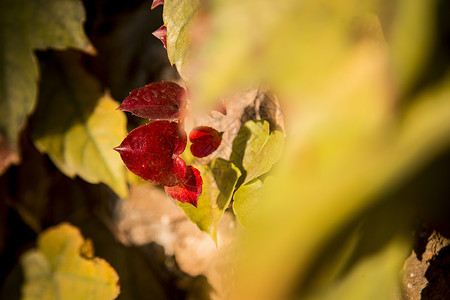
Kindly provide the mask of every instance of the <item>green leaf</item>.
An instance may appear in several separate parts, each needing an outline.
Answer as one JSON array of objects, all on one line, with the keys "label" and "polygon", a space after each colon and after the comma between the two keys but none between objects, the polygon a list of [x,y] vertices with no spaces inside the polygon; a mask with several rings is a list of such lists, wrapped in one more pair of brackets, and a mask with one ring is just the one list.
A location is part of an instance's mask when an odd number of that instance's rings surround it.
[{"label": "green leaf", "polygon": [[78,228],[67,223],[63,223],[46,230],[39,235],[37,242],[37,248],[29,250],[23,254],[20,260],[24,271],[25,282],[22,287],[22,300],[56,300],[60,299],[73,300],[85,299],[102,300],[115,299],[120,291],[118,284],[118,276],[114,269],[103,259],[95,257],[87,259],[81,256],[93,256],[90,242],[85,242]]},{"label": "green leaf", "polygon": [[247,121],[241,129],[233,142],[232,151],[230,159],[241,171],[243,175],[243,179],[240,179],[244,184],[260,176],[269,171],[272,167],[280,158],[283,150],[284,138],[283,134],[277,130],[270,132],[270,124],[266,121]]},{"label": "green leaf", "polygon": [[238,168],[234,166],[232,162],[217,157],[213,162],[210,167],[206,166],[198,166],[203,180],[203,190],[198,202],[197,209],[189,204],[179,203],[180,206],[191,221],[195,223],[201,230],[209,234],[213,240],[217,243],[217,228],[218,224],[229,204],[238,179],[241,174]]},{"label": "green leaf", "polygon": [[42,62],[43,78],[41,83],[40,98],[39,104],[31,121],[32,137],[35,144],[39,151],[47,153],[58,168],[66,175],[70,177],[78,176],[91,183],[97,183],[102,182],[108,185],[121,197],[126,197],[127,191],[125,169],[119,155],[113,150],[123,139],[126,135],[126,118],[123,112],[116,111],[118,104],[110,98],[102,94],[100,84],[80,66],[80,55],[72,53],[54,53]]},{"label": "green leaf", "polygon": [[164,23],[167,28],[167,50],[170,63],[176,66],[179,73],[184,80],[188,80],[185,69],[185,60],[189,55],[192,43],[191,41],[192,35],[191,27],[195,19],[195,15],[199,7],[200,1],[198,0],[180,0],[182,1],[174,0],[166,0],[164,2],[163,17]]},{"label": "green leaf", "polygon": [[246,227],[250,227],[255,222],[256,214],[256,210],[259,203],[263,195],[263,182],[257,178],[244,185],[240,186],[238,190],[234,194],[233,210],[239,221],[242,225]]},{"label": "green leaf", "polygon": [[17,151],[18,132],[23,128],[27,117],[35,107],[37,95],[37,82],[39,74],[34,49],[44,49],[49,47],[61,49],[71,47],[82,49],[88,49],[89,43],[83,31],[82,24],[84,17],[84,11],[81,2],[76,0],[50,0],[46,1],[24,0],[5,0],[0,2],[0,61],[0,137],[3,136],[8,142],[8,147],[13,151]]}]

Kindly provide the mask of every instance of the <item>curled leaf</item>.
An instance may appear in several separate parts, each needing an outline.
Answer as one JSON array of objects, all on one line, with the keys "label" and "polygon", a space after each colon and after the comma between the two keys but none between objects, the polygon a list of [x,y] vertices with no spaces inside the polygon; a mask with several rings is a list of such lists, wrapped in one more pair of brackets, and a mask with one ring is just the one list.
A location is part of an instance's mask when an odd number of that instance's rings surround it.
[{"label": "curled leaf", "polygon": [[153,9],[158,6],[161,5],[165,4],[164,3],[164,0],[154,0],[152,4],[151,9]]},{"label": "curled leaf", "polygon": [[118,108],[118,110],[130,112],[139,117],[155,120],[162,120],[173,121],[182,119],[186,112],[186,91],[180,86],[173,82],[162,81],[160,82],[151,83],[143,87],[133,90],[127,98],[122,103]]},{"label": "curled leaf", "polygon": [[165,49],[167,49],[167,29],[165,25],[163,25],[158,29],[152,33],[152,34],[160,40],[163,44]]},{"label": "curled leaf", "polygon": [[201,176],[199,170],[191,166],[188,166],[186,172],[185,178],[176,185],[171,187],[166,186],[165,189],[166,193],[175,199],[183,203],[189,203],[196,207],[198,199],[202,192],[202,187],[203,181]]},{"label": "curled leaf", "polygon": [[166,121],[155,121],[135,129],[128,134],[119,147],[113,148],[120,153],[122,159],[129,170],[143,179],[155,184],[169,186],[174,186],[184,179],[186,174],[186,163],[177,154],[183,153],[186,143],[186,135],[177,123]]},{"label": "curled leaf", "polygon": [[190,149],[193,155],[200,158],[207,156],[214,152],[220,146],[222,139],[222,134],[213,128],[205,126],[200,126],[195,128],[190,132],[189,139],[192,143]]}]

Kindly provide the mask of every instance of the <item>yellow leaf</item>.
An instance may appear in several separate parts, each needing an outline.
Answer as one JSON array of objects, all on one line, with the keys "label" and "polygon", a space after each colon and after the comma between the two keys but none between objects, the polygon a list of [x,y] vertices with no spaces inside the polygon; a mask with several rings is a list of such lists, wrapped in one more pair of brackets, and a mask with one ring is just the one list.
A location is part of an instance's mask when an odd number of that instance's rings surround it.
[{"label": "yellow leaf", "polygon": [[85,242],[78,228],[67,223],[63,223],[46,230],[39,235],[36,249],[29,250],[22,255],[21,262],[24,272],[25,281],[22,287],[22,300],[57,300],[61,299],[70,300],[104,300],[115,299],[120,291],[118,284],[118,276],[114,269],[104,260],[100,258],[85,259],[80,254],[81,248]]}]

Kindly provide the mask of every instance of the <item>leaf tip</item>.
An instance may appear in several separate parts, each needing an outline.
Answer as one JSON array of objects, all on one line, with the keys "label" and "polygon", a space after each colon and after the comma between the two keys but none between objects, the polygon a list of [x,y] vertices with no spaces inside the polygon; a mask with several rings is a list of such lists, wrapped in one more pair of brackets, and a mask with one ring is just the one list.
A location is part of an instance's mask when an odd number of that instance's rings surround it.
[{"label": "leaf tip", "polygon": [[121,111],[126,111],[126,109],[124,109],[123,102],[121,105],[116,108],[116,110]]},{"label": "leaf tip", "polygon": [[167,29],[165,25],[162,25],[161,27],[152,33],[152,35],[153,35],[157,38],[162,42],[165,49],[167,49]]},{"label": "leaf tip", "polygon": [[118,152],[121,153],[122,153],[124,149],[123,147],[119,146],[115,147],[112,149]]},{"label": "leaf tip", "polygon": [[162,5],[164,4],[164,0],[154,0],[151,6],[151,8],[152,10],[157,7],[157,6]]}]

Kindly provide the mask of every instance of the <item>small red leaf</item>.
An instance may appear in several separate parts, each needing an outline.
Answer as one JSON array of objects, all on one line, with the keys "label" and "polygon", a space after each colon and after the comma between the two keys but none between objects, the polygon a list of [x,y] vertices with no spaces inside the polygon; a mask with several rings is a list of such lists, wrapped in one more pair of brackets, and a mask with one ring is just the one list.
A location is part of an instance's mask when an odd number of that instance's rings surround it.
[{"label": "small red leaf", "polygon": [[207,156],[214,152],[220,145],[222,140],[222,133],[220,133],[216,130],[210,127],[205,126],[201,126],[195,128],[190,132],[189,139],[192,143],[190,149],[193,155],[200,158]]},{"label": "small red leaf", "polygon": [[180,124],[166,121],[155,121],[135,129],[128,134],[119,147],[113,148],[120,153],[122,159],[129,170],[140,177],[154,184],[169,186],[173,186],[179,183],[186,176],[186,163],[176,155],[182,153],[186,144],[186,134],[179,127]]},{"label": "small red leaf", "polygon": [[154,0],[152,4],[151,9],[153,9],[158,6],[161,5],[165,4],[164,3],[164,0]]},{"label": "small red leaf", "polygon": [[186,94],[184,89],[176,83],[172,82],[163,81],[159,82],[151,83],[143,87],[133,90],[127,98],[122,103],[118,108],[118,110],[130,112],[137,116],[144,118],[155,120],[161,120],[174,121],[185,117],[186,113]]},{"label": "small red leaf", "polygon": [[163,25],[158,29],[152,33],[154,36],[158,38],[162,42],[165,49],[167,49],[167,30],[166,26]]},{"label": "small red leaf", "polygon": [[191,166],[187,166],[186,174],[185,178],[176,185],[171,187],[165,186],[165,190],[168,195],[177,200],[183,203],[189,203],[196,207],[198,199],[202,192],[202,187],[203,181],[200,174],[199,170]]}]

